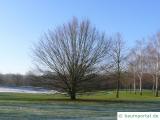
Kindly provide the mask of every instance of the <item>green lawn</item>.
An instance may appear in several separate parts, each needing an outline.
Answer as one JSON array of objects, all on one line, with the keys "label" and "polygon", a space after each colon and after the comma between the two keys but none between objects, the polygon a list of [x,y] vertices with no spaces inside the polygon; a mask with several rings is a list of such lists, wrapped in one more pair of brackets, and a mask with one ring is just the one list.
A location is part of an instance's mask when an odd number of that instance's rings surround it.
[{"label": "green lawn", "polygon": [[114,91],[104,91],[94,92],[87,95],[87,94],[82,95],[77,98],[82,99],[93,100],[97,101],[95,100],[99,101],[97,100],[102,101],[123,101],[121,102],[125,101],[123,102],[128,101],[148,101],[146,102],[153,101],[160,101],[160,97],[155,97],[152,92],[153,91],[147,90],[144,91],[142,97],[139,93],[138,91],[137,94],[135,94],[132,92],[126,91],[128,92],[124,91],[120,91],[119,96],[121,97],[117,98],[114,96],[116,96],[116,92]]},{"label": "green lawn", "polygon": [[[146,102],[153,101],[160,101],[160,97],[154,97],[151,91],[147,90],[146,89],[141,97],[137,91],[137,93],[136,95],[133,93],[132,92],[120,91],[120,97],[118,98],[114,97],[116,96],[114,91],[107,91],[89,92],[81,95],[77,95],[77,101],[91,101],[95,102],[102,101],[119,101],[123,102],[128,101],[148,101]],[[39,102],[46,101],[69,101],[69,97],[67,95],[57,94],[37,94],[19,93],[0,93],[0,101],[25,101],[36,102],[41,101]]]}]

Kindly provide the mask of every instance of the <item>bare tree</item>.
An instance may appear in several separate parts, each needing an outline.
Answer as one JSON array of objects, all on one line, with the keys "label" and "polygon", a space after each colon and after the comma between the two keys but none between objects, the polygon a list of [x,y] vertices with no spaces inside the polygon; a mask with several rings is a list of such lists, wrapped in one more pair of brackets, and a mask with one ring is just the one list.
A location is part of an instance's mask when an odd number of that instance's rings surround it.
[{"label": "bare tree", "polygon": [[159,83],[160,69],[160,32],[158,32],[155,36],[153,40],[154,43],[153,43],[155,47],[156,51],[155,53],[157,54],[155,55],[156,61],[156,66],[155,69],[156,67],[155,77],[156,75],[155,80],[155,96],[158,97],[158,93]]},{"label": "bare tree", "polygon": [[125,48],[123,39],[120,33],[117,33],[115,37],[113,39],[112,52],[111,54],[113,59],[114,65],[114,69],[116,73],[117,79],[117,84],[116,97],[119,98],[120,81],[121,77],[121,73],[123,69],[124,65],[123,67],[124,59],[125,59],[124,52]]},{"label": "bare tree", "polygon": [[50,71],[54,73],[58,76],[58,80],[57,85],[59,87],[64,91],[67,92],[71,99],[74,100],[76,99],[76,93],[80,91],[80,87],[82,82],[86,81],[87,79],[91,79],[92,74],[95,73],[100,65],[100,63],[106,55],[109,49],[109,45],[110,43],[103,33],[98,32],[96,28],[91,26],[90,22],[88,20],[84,20],[80,22],[75,18],[73,18],[73,20],[67,24],[63,24],[65,25],[59,27],[54,31],[50,31],[44,35],[44,37],[40,40],[39,44],[35,46],[34,53],[35,57],[38,62],[39,66],[41,64],[45,70]]},{"label": "bare tree", "polygon": [[128,72],[131,73],[132,73],[133,77],[133,90],[136,95],[136,70],[137,72],[136,68],[138,68],[136,66],[137,64],[135,51],[136,50],[132,49],[128,57],[127,56],[128,60]]},{"label": "bare tree", "polygon": [[152,89],[155,96],[158,97],[159,80],[160,72],[160,33],[157,33],[157,34],[153,36],[153,37],[149,39],[149,42],[147,48],[147,53],[148,61],[147,59],[148,68],[148,72],[152,75],[153,81]]},{"label": "bare tree", "polygon": [[157,75],[155,83],[156,87],[155,85],[155,96],[158,97],[159,96],[158,91],[159,87],[159,83],[160,69],[160,32],[158,32],[156,36],[156,43],[157,47],[156,45],[157,54],[156,59],[157,57],[157,70],[156,75]]},{"label": "bare tree", "polygon": [[141,40],[137,41],[136,42],[135,52],[136,56],[135,55],[136,59],[136,64],[137,62],[136,68],[136,72],[139,79],[139,87],[140,95],[142,95],[142,82],[144,71],[144,65],[145,61],[144,56],[145,56],[144,52],[145,48],[144,39]]},{"label": "bare tree", "polygon": [[147,65],[147,70],[146,68],[147,71],[146,72],[150,74],[152,77],[152,81],[153,79],[152,84],[152,91],[155,96],[155,86],[156,80],[158,76],[157,75],[158,68],[157,67],[157,57],[156,59],[157,53],[155,44],[155,40],[153,39],[149,39],[148,44],[146,50],[147,55],[146,53],[146,55],[147,59],[146,57]]}]

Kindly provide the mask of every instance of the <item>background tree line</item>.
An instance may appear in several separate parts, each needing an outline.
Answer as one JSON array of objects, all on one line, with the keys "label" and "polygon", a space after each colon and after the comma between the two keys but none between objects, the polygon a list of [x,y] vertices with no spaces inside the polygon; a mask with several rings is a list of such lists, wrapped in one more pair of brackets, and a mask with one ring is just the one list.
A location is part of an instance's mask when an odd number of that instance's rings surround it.
[{"label": "background tree line", "polygon": [[[29,75],[11,74],[0,74],[0,86],[18,86],[30,86],[39,87],[43,87],[47,89],[53,89],[62,91],[60,89],[56,87],[56,76],[50,75],[49,73],[46,75],[40,75],[42,76],[36,75]],[[84,82],[83,86],[83,90],[82,92],[102,90],[112,90],[116,89],[116,78],[115,74],[106,75],[104,74],[99,74],[101,75],[96,74],[94,79]],[[120,89],[129,90],[130,90],[130,86],[132,91],[134,90],[133,87],[133,80],[132,73],[128,73],[124,72],[123,74],[122,72],[122,79],[120,82]],[[144,74],[144,77],[143,82],[144,80],[143,88],[146,89],[152,89],[153,85],[152,80],[152,76],[151,76],[148,74]],[[137,81],[136,87],[138,88],[139,85]],[[138,77],[136,79],[138,82]],[[137,90],[138,92],[138,89]]]}]

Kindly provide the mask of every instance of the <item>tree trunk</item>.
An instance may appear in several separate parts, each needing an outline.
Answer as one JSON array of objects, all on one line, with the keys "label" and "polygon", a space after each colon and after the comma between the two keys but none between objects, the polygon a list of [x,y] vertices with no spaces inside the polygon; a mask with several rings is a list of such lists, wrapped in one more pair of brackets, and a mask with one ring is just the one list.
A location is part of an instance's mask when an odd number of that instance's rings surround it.
[{"label": "tree trunk", "polygon": [[118,72],[118,73],[117,86],[116,98],[119,98],[119,94],[120,82],[120,72]]},{"label": "tree trunk", "polygon": [[154,96],[155,93],[155,87],[154,82],[152,86],[152,92]]},{"label": "tree trunk", "polygon": [[136,76],[134,71],[134,92],[136,95]]},{"label": "tree trunk", "polygon": [[72,76],[71,83],[70,96],[71,101],[72,100],[76,100],[76,81],[75,76]]},{"label": "tree trunk", "polygon": [[70,99],[72,100],[76,100],[76,92],[74,91],[70,91]]},{"label": "tree trunk", "polygon": [[155,96],[158,97],[159,96],[158,93],[158,89],[156,89],[156,90],[155,94],[156,92]]},{"label": "tree trunk", "polygon": [[134,82],[134,94],[136,94],[136,86]]},{"label": "tree trunk", "polygon": [[158,89],[159,85],[158,87],[159,82],[158,84],[159,77],[158,79],[159,75],[159,55],[158,53],[157,60],[157,68],[156,77],[155,81],[156,79],[155,84],[155,96],[158,97]]},{"label": "tree trunk", "polygon": [[134,92],[136,95],[136,83],[134,78]]},{"label": "tree trunk", "polygon": [[155,88],[156,86],[155,91],[155,96],[158,97],[158,86],[159,88],[158,84],[159,80],[158,82],[158,77],[156,77],[156,84]]},{"label": "tree trunk", "polygon": [[117,87],[116,98],[119,98],[119,78],[117,81]]},{"label": "tree trunk", "polygon": [[140,94],[142,97],[142,78],[140,78]]},{"label": "tree trunk", "polygon": [[153,78],[152,91],[153,95],[155,95],[155,83],[156,79],[154,75],[153,74]]}]

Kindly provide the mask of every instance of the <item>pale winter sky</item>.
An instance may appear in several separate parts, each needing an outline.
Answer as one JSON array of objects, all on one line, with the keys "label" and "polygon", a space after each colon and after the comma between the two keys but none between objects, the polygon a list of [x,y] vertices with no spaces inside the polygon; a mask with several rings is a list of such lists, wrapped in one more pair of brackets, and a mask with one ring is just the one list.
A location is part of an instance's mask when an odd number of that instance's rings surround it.
[{"label": "pale winter sky", "polygon": [[0,0],[0,73],[25,73],[33,68],[32,60],[31,56],[32,52],[31,49],[32,45],[38,41],[44,32],[49,29],[53,29],[57,26],[69,21],[74,16],[78,17],[79,19],[88,18],[96,27],[102,31],[105,31],[108,35],[112,35],[116,32],[120,32],[123,36],[126,41],[128,46],[133,46],[134,41],[141,38],[150,36],[160,30],[160,13],[159,15],[160,7],[160,0]]}]

